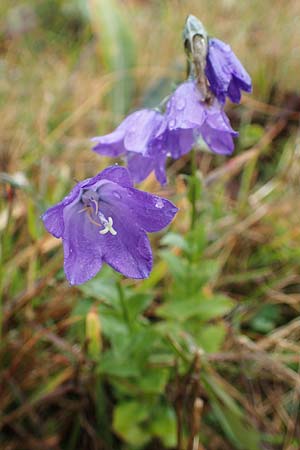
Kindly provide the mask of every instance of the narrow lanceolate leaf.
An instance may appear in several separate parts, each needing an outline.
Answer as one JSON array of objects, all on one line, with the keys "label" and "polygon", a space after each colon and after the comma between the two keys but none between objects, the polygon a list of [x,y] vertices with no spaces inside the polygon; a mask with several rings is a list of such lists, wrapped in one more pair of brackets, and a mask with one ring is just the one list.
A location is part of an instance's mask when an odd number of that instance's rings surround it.
[{"label": "narrow lanceolate leaf", "polygon": [[112,106],[114,113],[121,115],[127,111],[130,103],[133,89],[133,79],[130,73],[130,69],[135,65],[135,49],[133,37],[131,31],[131,26],[127,19],[126,12],[122,3],[118,0],[88,0],[89,10],[91,23],[95,33],[99,40],[99,44],[100,52],[103,64],[106,70],[116,75],[116,82],[112,91]]}]

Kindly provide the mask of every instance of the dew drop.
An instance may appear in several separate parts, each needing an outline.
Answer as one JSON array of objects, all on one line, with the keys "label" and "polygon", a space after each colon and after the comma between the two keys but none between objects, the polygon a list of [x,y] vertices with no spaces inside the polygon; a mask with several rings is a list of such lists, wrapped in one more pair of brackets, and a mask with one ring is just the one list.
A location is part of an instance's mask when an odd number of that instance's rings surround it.
[{"label": "dew drop", "polygon": [[179,111],[183,110],[186,104],[186,102],[184,98],[180,98],[177,103],[177,110]]},{"label": "dew drop", "polygon": [[113,191],[113,196],[118,199],[121,199],[121,196],[119,192],[115,191]]},{"label": "dew drop", "polygon": [[162,199],[161,198],[157,198],[156,200],[155,207],[159,209],[160,209],[164,207],[164,203]]},{"label": "dew drop", "polygon": [[171,130],[175,128],[176,124],[176,120],[175,119],[171,119],[169,123],[169,129],[171,129]]}]

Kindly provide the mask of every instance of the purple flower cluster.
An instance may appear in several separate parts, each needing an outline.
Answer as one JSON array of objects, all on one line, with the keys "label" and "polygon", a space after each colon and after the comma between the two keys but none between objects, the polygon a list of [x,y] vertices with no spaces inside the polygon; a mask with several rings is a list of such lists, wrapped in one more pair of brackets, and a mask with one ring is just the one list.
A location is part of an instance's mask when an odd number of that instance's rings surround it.
[{"label": "purple flower cluster", "polygon": [[[46,228],[53,236],[62,239],[64,250],[64,267],[67,278],[71,284],[81,284],[95,276],[104,262],[125,276],[133,278],[147,278],[152,268],[152,252],[146,232],[156,232],[167,226],[176,214],[177,209],[169,200],[133,188],[133,182],[142,182],[153,170],[158,181],[162,184],[166,183],[165,165],[168,156],[177,159],[191,150],[197,140],[201,137],[214,153],[225,155],[232,154],[234,147],[233,139],[238,133],[233,130],[223,108],[227,96],[234,102],[239,103],[242,91],[251,92],[251,79],[228,45],[216,39],[209,39],[208,50],[204,55],[204,65],[201,71],[212,94],[209,98],[203,93],[197,81],[191,79],[181,84],[169,98],[164,113],[157,110],[145,109],[132,113],[110,134],[93,138],[94,145],[93,150],[101,155],[116,157],[124,155],[127,161],[128,170],[117,165],[109,167],[94,177],[78,183],[61,202],[47,210],[42,217]],[[191,30],[198,25],[197,19],[191,16]]]},{"label": "purple flower cluster", "polygon": [[234,148],[233,138],[239,134],[233,130],[221,104],[215,99],[211,105],[205,103],[202,95],[194,81],[187,81],[179,86],[170,98],[166,106],[166,111],[164,115],[157,111],[144,109],[130,115],[111,133],[107,135],[93,138],[95,145],[92,150],[102,155],[115,156],[126,155],[129,170],[135,182],[141,182],[154,170],[157,180],[162,184],[166,184],[165,164],[167,156],[177,159],[191,150],[196,140],[201,136],[208,146],[213,152],[226,155],[231,154]]},{"label": "purple flower cluster", "polygon": [[217,39],[210,39],[207,53],[205,73],[214,98],[211,102],[207,102],[197,85],[196,81],[189,80],[180,85],[170,97],[166,105],[166,110],[164,114],[156,110],[144,109],[131,114],[110,134],[93,138],[94,145],[93,150],[99,154],[113,157],[124,155],[127,161],[128,168],[135,182],[142,182],[153,170],[158,181],[162,184],[166,183],[165,163],[168,156],[177,159],[191,150],[196,141],[201,137],[205,142],[210,150],[217,154],[230,155],[234,148],[233,137],[239,135],[232,128],[223,108],[227,96],[234,102],[238,103],[241,98],[241,90],[251,92],[251,79],[236,56],[228,45]]}]

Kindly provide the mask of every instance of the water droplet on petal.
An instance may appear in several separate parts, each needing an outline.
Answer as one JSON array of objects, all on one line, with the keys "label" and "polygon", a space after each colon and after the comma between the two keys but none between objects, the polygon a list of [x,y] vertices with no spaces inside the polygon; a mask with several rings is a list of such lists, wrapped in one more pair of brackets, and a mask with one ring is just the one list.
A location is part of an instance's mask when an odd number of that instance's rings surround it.
[{"label": "water droplet on petal", "polygon": [[113,191],[113,196],[118,199],[121,199],[121,194],[119,192],[115,191]]},{"label": "water droplet on petal", "polygon": [[184,98],[180,98],[177,103],[177,110],[181,111],[182,110],[183,110],[186,104],[186,102]]},{"label": "water droplet on petal", "polygon": [[176,121],[175,119],[171,119],[169,123],[169,128],[170,130],[174,129],[176,125]]},{"label": "water droplet on petal", "polygon": [[155,205],[156,208],[160,209],[164,207],[164,203],[162,199],[158,197],[156,200]]}]

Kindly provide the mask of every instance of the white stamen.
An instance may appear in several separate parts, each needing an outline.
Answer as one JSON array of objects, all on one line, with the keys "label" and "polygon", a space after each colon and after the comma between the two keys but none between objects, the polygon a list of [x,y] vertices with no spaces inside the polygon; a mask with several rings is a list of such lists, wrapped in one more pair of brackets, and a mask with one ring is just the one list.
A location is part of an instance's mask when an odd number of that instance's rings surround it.
[{"label": "white stamen", "polygon": [[99,233],[103,235],[107,234],[109,231],[114,237],[117,233],[117,232],[113,227],[113,221],[112,217],[108,217],[108,220],[101,218],[103,220],[101,220],[104,226],[104,229],[100,230]]}]

